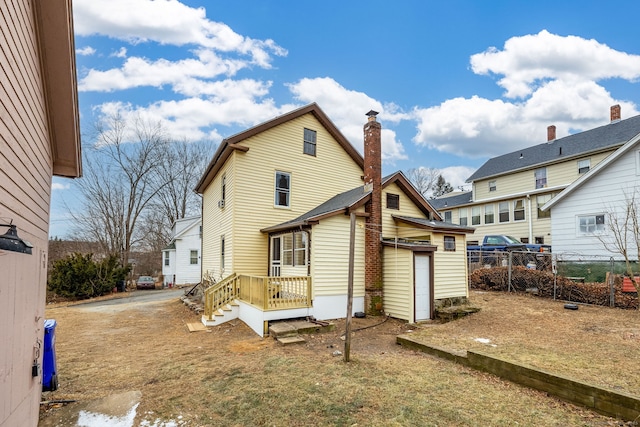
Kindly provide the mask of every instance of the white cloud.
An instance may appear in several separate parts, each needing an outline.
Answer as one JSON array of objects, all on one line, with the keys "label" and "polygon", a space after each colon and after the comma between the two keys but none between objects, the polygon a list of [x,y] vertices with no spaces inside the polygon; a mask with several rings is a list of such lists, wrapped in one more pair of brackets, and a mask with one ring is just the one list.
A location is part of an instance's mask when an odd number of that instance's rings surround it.
[{"label": "white cloud", "polygon": [[574,36],[562,37],[542,31],[538,34],[508,39],[502,52],[494,48],[471,57],[472,69],[479,74],[501,74],[506,76],[497,83],[505,88],[507,97],[521,97],[519,102],[511,102],[500,99],[492,100],[478,97],[450,99],[437,106],[426,108],[416,107],[413,112],[417,125],[417,133],[413,139],[416,144],[440,151],[471,158],[490,157],[546,141],[546,128],[555,124],[558,137],[604,124],[609,121],[609,106],[621,104],[623,119],[639,113],[633,103],[615,99],[596,80],[615,77],[633,80],[640,77],[640,56],[615,51],[602,44]]},{"label": "white cloud", "polygon": [[228,25],[208,20],[204,8],[193,8],[174,0],[155,1],[149,0],[75,0],[74,5],[74,22],[76,34],[82,36],[96,35],[97,34],[127,41],[134,44],[153,41],[162,44],[181,46],[191,44],[222,52],[232,52],[249,56],[252,63],[264,68],[269,68],[273,55],[286,57],[287,51],[271,40],[256,40],[237,34]]},{"label": "white cloud", "polygon": [[65,190],[70,189],[70,184],[65,184],[53,182],[51,186],[51,189],[55,191],[58,190]]},{"label": "white cloud", "polygon": [[113,52],[110,56],[113,57],[121,58],[125,58],[127,54],[127,50],[125,47],[121,47],[118,51]]},{"label": "white cloud", "polygon": [[[382,121],[397,122],[408,116],[400,112],[397,106],[391,103],[387,106],[363,93],[346,89],[330,77],[323,78],[304,78],[296,83],[287,85],[295,98],[306,103],[316,102],[331,119],[350,142],[362,153],[363,149],[363,127],[366,122],[366,113],[371,110],[377,111],[381,114],[377,117]],[[381,136],[382,140],[382,157],[384,162],[393,164],[397,160],[407,159],[407,156],[401,142],[397,140],[397,135],[395,131],[383,127]]]},{"label": "white cloud", "polygon": [[95,54],[96,50],[90,46],[85,46],[87,47],[76,49],[76,54],[78,55],[85,56],[89,56]]},{"label": "white cloud", "polygon": [[470,184],[466,184],[466,179],[474,173],[476,169],[471,167],[463,166],[449,166],[439,170],[445,180],[451,184],[455,191],[459,191],[461,186],[464,191],[469,191],[471,188]]}]

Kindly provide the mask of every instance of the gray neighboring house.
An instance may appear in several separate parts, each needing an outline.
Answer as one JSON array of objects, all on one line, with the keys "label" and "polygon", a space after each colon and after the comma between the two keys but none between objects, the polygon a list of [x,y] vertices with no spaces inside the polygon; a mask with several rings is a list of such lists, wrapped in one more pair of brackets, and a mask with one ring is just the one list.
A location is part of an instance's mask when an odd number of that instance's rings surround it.
[{"label": "gray neighboring house", "polygon": [[472,184],[472,192],[429,200],[430,204],[437,209],[445,221],[475,228],[475,233],[468,238],[469,243],[480,241],[488,234],[505,234],[513,236],[525,243],[536,243],[553,244],[551,221],[553,210],[541,208],[563,190],[613,153],[640,131],[640,115],[621,120],[620,105],[611,107],[609,124],[561,138],[556,138],[555,125],[547,128],[547,142],[518,150],[490,159],[466,180]]}]

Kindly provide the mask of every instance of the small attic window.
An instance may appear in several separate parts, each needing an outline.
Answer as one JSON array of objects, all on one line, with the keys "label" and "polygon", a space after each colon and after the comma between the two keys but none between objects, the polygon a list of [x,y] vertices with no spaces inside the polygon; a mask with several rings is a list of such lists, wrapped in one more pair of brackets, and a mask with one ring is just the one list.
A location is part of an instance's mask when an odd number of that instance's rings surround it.
[{"label": "small attic window", "polygon": [[392,209],[399,210],[399,195],[390,193],[387,193],[387,207],[388,209]]},{"label": "small attic window", "polygon": [[304,144],[303,153],[313,156],[316,156],[316,141],[317,135],[316,131],[304,128],[304,134],[303,138],[304,140]]}]

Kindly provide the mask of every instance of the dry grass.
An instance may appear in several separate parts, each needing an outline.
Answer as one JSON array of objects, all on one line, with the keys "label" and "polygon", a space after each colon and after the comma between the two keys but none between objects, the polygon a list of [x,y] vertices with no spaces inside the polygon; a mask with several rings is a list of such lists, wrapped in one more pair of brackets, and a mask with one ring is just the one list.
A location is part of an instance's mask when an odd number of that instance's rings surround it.
[{"label": "dry grass", "polygon": [[[625,310],[581,305],[577,311],[565,309],[562,302],[522,294],[491,292],[471,292],[472,305],[482,308],[480,312],[455,322],[421,328],[414,336],[425,342],[453,350],[476,350],[604,387],[637,395],[640,388],[640,312],[636,310]],[[479,342],[477,338],[490,340],[490,344]]]},{"label": "dry grass", "polygon": [[[548,397],[542,394],[457,365],[397,346],[394,337],[412,328],[394,319],[372,328],[356,332],[352,344],[351,362],[347,364],[331,353],[344,348],[339,336],[344,329],[340,322],[335,333],[310,336],[306,344],[282,347],[269,338],[259,338],[240,321],[233,322],[201,332],[189,333],[186,324],[198,318],[177,301],[91,311],[78,307],[49,308],[46,316],[57,319],[56,342],[60,389],[45,398],[87,400],[132,390],[142,391],[142,399],[136,420],[173,420],[182,415],[183,426],[350,426],[465,426],[469,425],[520,426],[587,426],[620,425],[616,421]],[[422,327],[413,333],[436,339],[443,329],[470,328],[471,323],[485,314],[481,313],[464,320],[444,325]],[[382,319],[354,319],[354,329],[375,324]],[[462,343],[473,339],[459,338],[457,346],[464,347]],[[56,417],[54,410],[42,417]],[[474,337],[475,333],[469,332],[463,336]],[[485,304],[486,314],[493,311]]]}]

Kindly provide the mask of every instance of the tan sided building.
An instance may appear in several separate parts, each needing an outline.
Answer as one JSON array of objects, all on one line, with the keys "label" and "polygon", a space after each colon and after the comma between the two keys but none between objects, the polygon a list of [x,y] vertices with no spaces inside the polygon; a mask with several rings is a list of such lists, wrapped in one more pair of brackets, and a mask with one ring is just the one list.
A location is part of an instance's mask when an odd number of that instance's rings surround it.
[{"label": "tan sided building", "polygon": [[353,278],[354,288],[353,312],[383,313],[412,322],[432,318],[436,301],[467,296],[467,281],[465,255],[466,236],[472,229],[442,222],[438,214],[399,171],[382,179],[380,175],[380,125],[373,110],[364,128],[365,154],[364,159],[345,138],[320,108],[314,103],[235,135],[222,142],[196,189],[203,197],[203,232],[202,265],[204,278],[214,284],[205,292],[205,324],[215,324],[239,317],[259,334],[263,335],[270,320],[313,316],[319,320],[346,317],[351,214],[355,217]]},{"label": "tan sided building", "polygon": [[48,248],[49,214],[52,176],[78,177],[81,173],[81,161],[71,0],[24,1],[0,2],[0,270],[4,279],[0,282],[0,402],[0,427],[37,426],[42,387],[43,344]]},{"label": "tan sided building", "polygon": [[547,142],[509,153],[490,159],[467,179],[472,185],[472,191],[434,199],[429,201],[434,206],[447,222],[475,228],[475,233],[469,237],[469,243],[482,242],[485,235],[504,234],[512,236],[525,243],[553,244],[551,222],[552,210],[541,210],[543,206],[572,183],[614,152],[640,131],[640,115],[621,120],[620,106],[611,106],[611,120],[609,124],[583,132],[556,139],[554,126],[549,126]]}]

